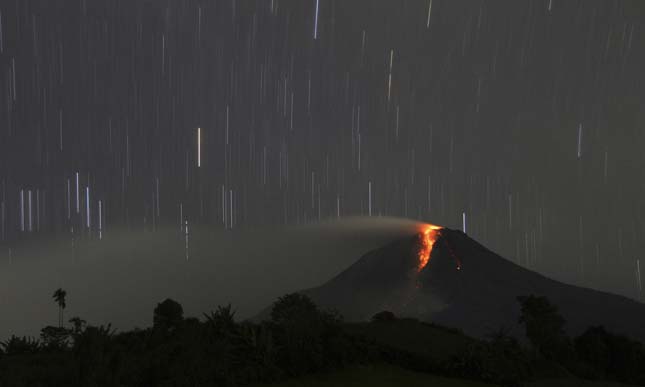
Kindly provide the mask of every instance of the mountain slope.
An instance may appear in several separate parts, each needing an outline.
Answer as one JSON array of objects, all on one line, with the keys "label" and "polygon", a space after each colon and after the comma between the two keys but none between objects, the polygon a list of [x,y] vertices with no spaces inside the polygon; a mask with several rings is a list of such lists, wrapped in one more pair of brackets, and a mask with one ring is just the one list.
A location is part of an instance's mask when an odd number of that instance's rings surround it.
[{"label": "mountain slope", "polygon": [[624,297],[561,283],[521,267],[495,254],[460,231],[441,228],[427,264],[419,269],[420,252],[423,248],[423,234],[399,240],[366,254],[350,267],[319,287],[303,291],[322,307],[335,308],[349,321],[363,321],[382,310],[389,310],[400,316],[414,317],[460,328],[467,334],[482,336],[501,327],[510,328],[512,333],[521,334],[517,322],[520,307],[515,297],[530,294],[546,296],[557,306],[566,320],[569,333],[575,335],[592,325],[604,325],[607,329],[645,341],[645,305]]}]

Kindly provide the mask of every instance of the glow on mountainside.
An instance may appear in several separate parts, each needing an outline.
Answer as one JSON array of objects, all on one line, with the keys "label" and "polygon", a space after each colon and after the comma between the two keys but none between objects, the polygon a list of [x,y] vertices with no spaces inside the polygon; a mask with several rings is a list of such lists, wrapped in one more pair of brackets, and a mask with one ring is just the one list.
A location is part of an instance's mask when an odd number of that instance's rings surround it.
[{"label": "glow on mountainside", "polygon": [[417,271],[420,272],[427,264],[430,258],[431,253],[434,245],[439,235],[439,233],[442,227],[434,225],[429,224],[425,224],[421,226],[420,233],[420,248],[418,254],[418,267]]}]

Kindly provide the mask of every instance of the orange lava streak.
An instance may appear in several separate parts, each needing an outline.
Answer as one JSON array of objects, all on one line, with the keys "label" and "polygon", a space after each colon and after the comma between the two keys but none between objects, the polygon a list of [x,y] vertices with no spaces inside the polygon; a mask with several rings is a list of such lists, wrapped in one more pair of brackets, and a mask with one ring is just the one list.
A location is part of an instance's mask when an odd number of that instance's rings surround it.
[{"label": "orange lava streak", "polygon": [[441,227],[434,225],[428,224],[424,224],[420,231],[421,240],[420,247],[418,255],[419,260],[418,267],[419,272],[426,266],[430,258],[431,253],[435,242],[439,234]]}]

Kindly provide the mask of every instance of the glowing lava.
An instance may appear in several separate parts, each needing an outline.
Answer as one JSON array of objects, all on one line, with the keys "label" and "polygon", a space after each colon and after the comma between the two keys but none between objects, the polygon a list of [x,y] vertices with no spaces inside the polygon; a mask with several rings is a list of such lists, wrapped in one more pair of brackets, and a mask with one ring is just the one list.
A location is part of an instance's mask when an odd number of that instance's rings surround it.
[{"label": "glowing lava", "polygon": [[434,225],[429,224],[425,224],[421,226],[420,235],[420,247],[418,255],[419,260],[418,267],[418,272],[420,272],[427,264],[430,258],[431,253],[435,242],[439,235],[439,233],[442,227]]}]

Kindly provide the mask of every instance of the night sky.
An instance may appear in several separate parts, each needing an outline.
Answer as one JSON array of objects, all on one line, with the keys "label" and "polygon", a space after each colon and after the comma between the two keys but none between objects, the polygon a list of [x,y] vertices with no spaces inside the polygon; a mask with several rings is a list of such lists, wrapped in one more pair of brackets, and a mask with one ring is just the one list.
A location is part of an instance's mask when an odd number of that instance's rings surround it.
[{"label": "night sky", "polygon": [[608,289],[636,298],[641,297],[639,269],[645,256],[645,4],[641,1],[553,0],[518,1],[448,0],[64,0],[0,0],[0,249],[9,249],[53,235],[59,239],[86,238],[109,240],[111,228],[152,231],[164,225],[204,225],[230,229],[305,224],[351,215],[407,217],[461,230],[516,263],[582,285]]}]

